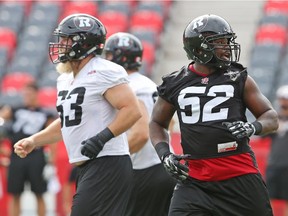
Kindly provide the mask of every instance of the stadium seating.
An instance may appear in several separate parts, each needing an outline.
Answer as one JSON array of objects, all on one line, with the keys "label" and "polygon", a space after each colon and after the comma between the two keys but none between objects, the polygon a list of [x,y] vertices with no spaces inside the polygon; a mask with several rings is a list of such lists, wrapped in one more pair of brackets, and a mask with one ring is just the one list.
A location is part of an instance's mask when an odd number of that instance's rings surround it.
[{"label": "stadium seating", "polygon": [[264,42],[268,42],[270,41],[282,44],[283,46],[286,42],[286,38],[287,38],[286,34],[287,34],[285,26],[274,24],[264,24],[266,25],[261,25],[258,29],[256,33],[256,43]]},{"label": "stadium seating", "polygon": [[70,1],[63,8],[64,10],[62,14],[59,18],[59,20],[61,20],[65,17],[74,13],[84,13],[89,14],[93,16],[97,17],[98,7],[97,3],[92,1]]},{"label": "stadium seating", "polygon": [[263,6],[263,12],[259,20],[258,26],[255,32],[255,42],[251,53],[249,73],[255,80],[265,95],[272,102],[274,101],[276,89],[281,85],[287,83],[288,79],[287,70],[287,63],[288,58],[286,57],[287,53],[287,38],[288,16],[288,2],[286,1],[267,0]]},{"label": "stadium seating", "polygon": [[7,105],[13,107],[22,106],[23,104],[23,99],[21,95],[22,94],[20,94],[16,91],[11,91],[7,92],[2,92],[2,94],[0,96],[0,106]]},{"label": "stadium seating", "polygon": [[[145,75],[150,76],[153,65],[155,61],[155,49],[158,49],[160,35],[164,28],[164,24],[172,1],[159,2],[139,1],[120,1],[114,0],[92,1],[65,1],[65,4],[61,1],[35,0],[37,1],[28,0],[24,2],[13,0],[6,0],[0,2],[0,47],[5,47],[8,51],[8,57],[1,71],[0,77],[6,73],[21,72],[29,73],[37,79],[39,78],[44,85],[51,85],[51,80],[46,82],[40,77],[47,72],[45,65],[48,59],[46,50],[53,30],[61,19],[65,16],[72,13],[87,13],[98,17],[105,25],[108,32],[107,36],[120,31],[124,32],[129,31],[139,37],[141,41],[148,44],[144,54],[145,62],[141,70]],[[5,59],[2,53],[1,58]]]},{"label": "stadium seating", "polygon": [[57,96],[57,93],[56,88],[52,87],[43,87],[39,89],[38,98],[39,98],[39,102],[42,107],[51,108],[55,108]]},{"label": "stadium seating", "polygon": [[[128,30],[128,15],[120,11],[112,10],[107,10],[104,12],[99,13],[98,17],[101,22],[106,26],[107,34],[107,38],[112,34],[116,33],[117,32],[127,32]],[[117,22],[114,21],[117,20]]]},{"label": "stadium seating", "polygon": [[143,61],[146,62],[147,75],[149,75],[151,72],[152,66],[155,60],[155,50],[156,52],[154,45],[151,43],[144,41],[142,41],[143,49]]},{"label": "stadium seating", "polygon": [[103,0],[103,5],[110,4],[114,4],[118,5],[122,4],[126,5],[126,7],[130,8],[128,9],[133,9],[137,3],[137,1],[131,0],[133,1],[125,0]]},{"label": "stadium seating", "polygon": [[5,47],[0,47],[0,80],[4,74],[5,74],[8,60],[8,49]]},{"label": "stadium seating", "polygon": [[265,14],[261,17],[259,25],[260,23],[260,25],[273,24],[280,25],[284,27],[286,27],[288,24],[288,16],[286,14],[278,13],[267,13],[269,14]]},{"label": "stadium seating", "polygon": [[128,16],[130,15],[133,9],[134,5],[126,1],[104,1],[100,6],[99,12],[104,13],[107,11],[115,11],[123,13],[127,15]]},{"label": "stadium seating", "polygon": [[158,47],[160,40],[160,38],[156,32],[152,30],[142,27],[133,27],[131,28],[130,29],[130,33],[134,35],[140,39],[142,41],[144,41],[152,44],[156,47]]},{"label": "stadium seating", "polygon": [[9,59],[13,56],[15,48],[17,44],[17,36],[16,32],[15,32],[9,28],[0,27],[0,39],[1,37],[0,43],[0,47],[2,47],[6,48],[8,53]]},{"label": "stadium seating", "polygon": [[11,73],[5,74],[1,81],[1,93],[16,92],[21,92],[22,88],[28,83],[35,80],[33,76],[32,77],[29,73],[21,72],[15,72]]},{"label": "stadium seating", "polygon": [[0,12],[0,27],[4,27],[9,28],[16,33],[20,33],[21,27],[22,29],[23,22],[26,18],[26,16],[29,10],[28,5],[31,6],[25,2],[27,1],[5,1],[1,3]]},{"label": "stadium seating", "polygon": [[272,0],[268,0],[265,2],[264,9],[264,13],[266,14],[279,13],[288,14],[288,1],[280,1]]},{"label": "stadium seating", "polygon": [[141,10],[131,15],[130,26],[131,28],[138,27],[143,27],[145,28],[154,30],[157,34],[160,34],[162,32],[164,23],[163,18],[158,12],[147,10]]},{"label": "stadium seating", "polygon": [[167,12],[163,2],[161,1],[140,1],[137,5],[135,9],[135,11],[136,13],[142,10],[147,11],[145,10],[152,11],[159,13],[162,17],[166,18]]},{"label": "stadium seating", "polygon": [[47,59],[43,67],[43,71],[45,71],[45,73],[40,74],[38,81],[38,85],[41,87],[56,87],[56,81],[59,75],[55,68],[55,65],[51,63],[50,59]]},{"label": "stadium seating", "polygon": [[288,59],[287,50],[288,52],[287,47],[285,51],[286,55],[283,58],[282,63],[281,61],[280,66],[279,73],[277,77],[278,84],[277,86],[287,85],[288,83]]}]

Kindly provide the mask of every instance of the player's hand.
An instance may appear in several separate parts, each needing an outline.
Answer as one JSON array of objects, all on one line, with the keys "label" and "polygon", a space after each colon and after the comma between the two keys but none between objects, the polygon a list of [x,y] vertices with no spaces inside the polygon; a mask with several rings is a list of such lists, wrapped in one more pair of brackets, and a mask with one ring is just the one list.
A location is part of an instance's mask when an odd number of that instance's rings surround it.
[{"label": "player's hand", "polygon": [[255,128],[253,124],[248,122],[239,121],[235,121],[236,122],[224,122],[221,124],[225,125],[232,134],[233,135],[238,139],[241,139],[245,137],[250,137],[255,134]]},{"label": "player's hand", "polygon": [[185,165],[180,162],[182,160],[186,159],[187,157],[187,155],[180,155],[168,154],[163,160],[163,164],[167,172],[173,177],[177,180],[183,181],[186,180],[189,175],[188,174],[189,168]]},{"label": "player's hand", "polygon": [[86,140],[82,141],[81,154],[90,158],[91,159],[93,159],[97,157],[99,153],[103,148],[106,142],[107,142],[115,136],[113,134],[108,127],[107,127],[102,131],[97,134],[97,135],[90,138]]},{"label": "player's hand", "polygon": [[100,139],[98,135],[95,136],[90,138],[84,141],[82,141],[81,154],[90,158],[91,159],[92,159],[96,158],[100,151],[103,149],[105,142],[104,142]]},{"label": "player's hand", "polygon": [[33,150],[36,146],[36,145],[33,140],[34,139],[27,137],[29,138],[25,138],[21,140],[20,140],[14,144],[14,153],[18,155],[19,157],[24,158],[31,152],[33,151]]}]

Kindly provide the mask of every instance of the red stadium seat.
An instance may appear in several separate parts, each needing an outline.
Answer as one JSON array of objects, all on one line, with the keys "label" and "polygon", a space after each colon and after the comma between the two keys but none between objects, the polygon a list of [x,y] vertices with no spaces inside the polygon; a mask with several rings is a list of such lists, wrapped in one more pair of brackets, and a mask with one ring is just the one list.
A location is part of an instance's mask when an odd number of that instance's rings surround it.
[{"label": "red stadium seat", "polygon": [[141,10],[131,16],[130,26],[131,28],[140,27],[148,28],[153,30],[157,33],[160,34],[163,29],[163,20],[162,16],[158,13],[154,11],[145,10]]},{"label": "red stadium seat", "polygon": [[155,60],[155,48],[153,44],[146,41],[142,41],[143,49],[143,60],[145,60],[151,67]]},{"label": "red stadium seat", "polygon": [[273,42],[278,43],[284,45],[286,42],[287,38],[286,33],[287,35],[287,31],[285,27],[281,25],[273,24],[264,24],[266,25],[261,25],[258,29],[256,33],[256,43],[260,43],[265,42],[263,43],[269,42]]},{"label": "red stadium seat", "polygon": [[44,87],[39,89],[38,97],[40,105],[44,107],[48,107],[49,108],[54,107],[56,106],[57,94],[57,89],[52,87]]},{"label": "red stadium seat", "polygon": [[108,37],[112,34],[118,32],[126,32],[128,29],[128,17],[127,15],[123,13],[118,11],[114,11],[110,10],[111,11],[106,11],[100,14],[99,15],[98,17],[105,26],[107,30],[107,37]]},{"label": "red stadium seat", "polygon": [[143,66],[145,66],[145,72],[144,74],[149,77],[151,76],[152,68],[153,65],[155,61],[155,47],[152,43],[145,41],[141,41],[143,46]]},{"label": "red stadium seat", "polygon": [[0,47],[6,47],[8,51],[8,55],[10,59],[11,58],[14,52],[17,42],[17,36],[15,32],[8,28],[0,28]]},{"label": "red stadium seat", "polygon": [[268,14],[275,13],[279,13],[288,14],[288,1],[282,1],[276,0],[278,1],[274,0],[269,0],[271,1],[266,1],[265,5],[264,6],[264,13]]},{"label": "red stadium seat", "polygon": [[90,1],[73,1],[69,2],[65,2],[68,4],[63,7],[64,10],[62,16],[60,16],[60,20],[61,20],[67,16],[76,13],[85,13],[91,15],[95,17],[97,16],[98,8],[98,6],[96,2]]},{"label": "red stadium seat", "polygon": [[21,91],[24,86],[28,83],[35,80],[33,76],[31,74],[24,72],[14,72],[4,75],[1,81],[1,92],[4,93],[10,92],[13,91]]}]

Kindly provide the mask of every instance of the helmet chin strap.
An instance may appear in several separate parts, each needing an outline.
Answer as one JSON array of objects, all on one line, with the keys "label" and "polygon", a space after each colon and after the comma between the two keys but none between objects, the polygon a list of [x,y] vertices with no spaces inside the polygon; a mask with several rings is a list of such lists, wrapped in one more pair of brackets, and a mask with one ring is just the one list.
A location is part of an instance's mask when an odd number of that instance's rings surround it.
[{"label": "helmet chin strap", "polygon": [[84,54],[77,59],[80,60],[81,60],[85,58],[94,52],[97,48],[98,47],[93,47]]},{"label": "helmet chin strap", "polygon": [[94,52],[97,48],[98,47],[92,47],[92,48],[82,55],[80,57],[76,58],[74,57],[76,54],[74,50],[71,50],[68,55],[68,56],[66,55],[62,56],[62,58],[61,62],[65,61],[74,60],[74,61],[77,60],[82,60]]},{"label": "helmet chin strap", "polygon": [[65,62],[69,61],[69,59],[66,54],[60,54],[58,57],[59,62],[65,63]]}]

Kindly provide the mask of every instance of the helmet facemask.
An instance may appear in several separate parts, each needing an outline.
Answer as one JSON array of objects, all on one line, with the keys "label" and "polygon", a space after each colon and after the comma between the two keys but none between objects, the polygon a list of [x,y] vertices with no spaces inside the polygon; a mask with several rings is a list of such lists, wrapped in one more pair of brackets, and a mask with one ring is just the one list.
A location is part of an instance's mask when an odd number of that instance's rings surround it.
[{"label": "helmet facemask", "polygon": [[[198,36],[202,41],[200,48],[194,48],[190,49],[192,55],[188,56],[193,60],[212,67],[223,68],[223,69],[228,68],[231,64],[239,61],[240,53],[241,49],[239,44],[235,42],[236,36],[233,34],[217,34],[205,33]],[[226,38],[227,42],[225,43],[220,43],[216,41]],[[219,52],[225,56],[219,56]],[[187,54],[188,53],[186,49]]]},{"label": "helmet facemask", "polygon": [[[95,51],[99,48],[102,50],[105,44],[101,44],[101,43],[97,45],[93,44],[93,41],[90,42],[90,38],[89,34],[85,33],[81,33],[73,35],[68,36],[61,34],[57,33],[53,33],[58,37],[58,42],[56,43],[50,43],[49,46],[49,52],[51,61],[55,64],[60,63],[60,62],[64,63],[68,61],[77,61],[81,60],[85,58],[89,55],[92,54],[94,55],[99,54]],[[61,43],[60,44],[61,38],[62,37],[67,37],[68,39],[65,44]],[[69,44],[69,40],[71,40],[73,44],[69,45]]]},{"label": "helmet facemask", "polygon": [[198,17],[191,21],[186,27],[183,34],[183,40],[184,48],[189,59],[190,59],[201,64],[204,64],[210,67],[214,67],[222,69],[228,68],[231,64],[239,61],[240,55],[240,45],[235,42],[236,36],[231,27],[229,23],[224,19],[216,15],[210,14],[206,14]]},{"label": "helmet facemask", "polygon": [[[210,61],[206,62],[206,64],[219,68],[226,68],[230,66],[231,64],[239,61],[240,53],[240,46],[239,44],[235,42],[235,35],[234,33],[232,34],[226,34],[220,35],[222,34],[212,35],[206,36],[201,46],[205,51],[211,52],[213,53],[213,57]],[[219,52],[223,54],[219,56]],[[221,40],[223,41],[225,42],[221,42]]]}]

